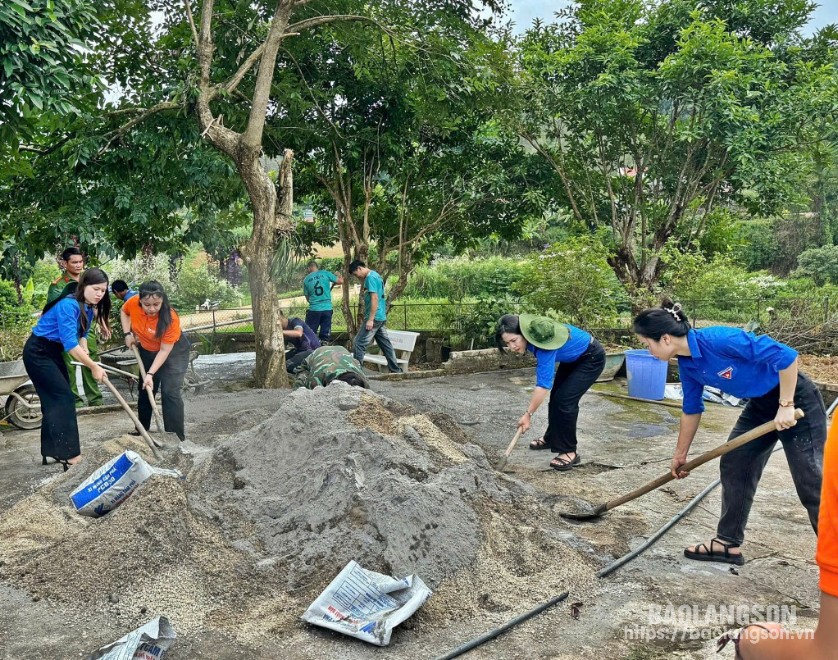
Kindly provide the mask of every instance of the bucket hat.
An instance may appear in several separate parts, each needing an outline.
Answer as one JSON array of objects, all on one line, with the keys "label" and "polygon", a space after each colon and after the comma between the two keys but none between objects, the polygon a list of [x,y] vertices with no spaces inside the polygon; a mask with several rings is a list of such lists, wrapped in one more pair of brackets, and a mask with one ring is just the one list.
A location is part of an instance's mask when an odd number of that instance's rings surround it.
[{"label": "bucket hat", "polygon": [[564,345],[569,337],[569,331],[566,325],[558,321],[546,317],[529,314],[519,314],[519,321],[522,334],[529,343],[539,348],[550,350],[556,349]]}]

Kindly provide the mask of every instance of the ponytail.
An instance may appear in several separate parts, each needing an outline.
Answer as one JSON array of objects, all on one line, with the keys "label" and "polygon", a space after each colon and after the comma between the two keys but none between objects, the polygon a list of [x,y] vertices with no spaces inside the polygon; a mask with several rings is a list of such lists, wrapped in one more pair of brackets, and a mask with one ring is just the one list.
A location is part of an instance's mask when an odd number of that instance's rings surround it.
[{"label": "ponytail", "polygon": [[662,336],[666,334],[676,337],[682,337],[687,335],[691,328],[688,318],[680,303],[676,303],[665,297],[660,307],[646,310],[637,315],[633,322],[633,331],[638,335],[658,342]]}]

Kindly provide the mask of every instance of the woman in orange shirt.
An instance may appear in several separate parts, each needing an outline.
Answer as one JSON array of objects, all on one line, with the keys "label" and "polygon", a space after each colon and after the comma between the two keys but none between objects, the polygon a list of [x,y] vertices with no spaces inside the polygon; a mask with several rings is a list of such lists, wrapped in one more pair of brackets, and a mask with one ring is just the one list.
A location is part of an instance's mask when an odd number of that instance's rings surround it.
[{"label": "woman in orange shirt", "polygon": [[[128,349],[138,343],[140,356],[147,374],[141,388],[151,388],[154,394],[161,390],[162,412],[165,431],[176,433],[181,440],[185,440],[184,405],[181,392],[185,374],[189,364],[190,343],[182,333],[178,315],[171,307],[165,291],[159,282],[152,280],[140,285],[138,294],[125,302],[120,311],[121,324],[125,334],[125,343]],[[149,430],[152,413],[151,406],[147,396],[140,396],[138,402],[138,417],[145,429]]]},{"label": "woman in orange shirt", "polygon": [[802,638],[793,631],[784,630],[782,626],[775,623],[753,624],[722,638],[719,643],[720,650],[731,638],[736,646],[736,658],[744,660],[838,660],[838,420],[838,412],[833,418],[824,452],[823,476],[819,517],[816,558],[820,571],[820,611],[818,623],[813,637]]}]

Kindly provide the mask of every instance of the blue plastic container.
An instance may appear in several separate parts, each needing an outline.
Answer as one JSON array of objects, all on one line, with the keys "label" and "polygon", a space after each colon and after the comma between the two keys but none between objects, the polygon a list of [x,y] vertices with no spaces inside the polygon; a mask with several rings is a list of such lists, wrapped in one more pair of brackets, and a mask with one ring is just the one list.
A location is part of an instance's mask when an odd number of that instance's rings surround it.
[{"label": "blue plastic container", "polygon": [[662,400],[664,396],[668,367],[668,363],[656,358],[646,349],[626,350],[626,364],[628,391],[629,396],[652,400]]}]

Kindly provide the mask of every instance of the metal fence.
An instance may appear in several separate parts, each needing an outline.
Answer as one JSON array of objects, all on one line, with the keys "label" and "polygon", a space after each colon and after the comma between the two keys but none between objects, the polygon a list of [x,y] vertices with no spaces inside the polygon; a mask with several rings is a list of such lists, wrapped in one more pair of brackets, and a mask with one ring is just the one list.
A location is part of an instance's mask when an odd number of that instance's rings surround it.
[{"label": "metal fence", "polygon": [[[820,296],[788,298],[778,296],[750,298],[731,297],[725,298],[680,300],[693,325],[699,327],[716,324],[760,327],[781,339],[797,336],[779,331],[793,324],[798,335],[800,326],[818,327],[818,331],[833,333],[838,325],[838,306],[829,298]],[[461,321],[479,311],[479,303],[418,303],[397,301],[389,308],[387,326],[392,329],[432,332],[444,332],[463,335]],[[206,342],[206,352],[214,352],[225,338],[236,333],[249,333],[253,331],[251,308],[182,311],[180,317],[182,326],[192,340]],[[24,342],[36,319],[29,313],[15,310],[0,313],[0,361],[18,358]],[[287,317],[305,318],[307,307],[303,302],[280,301],[280,306]],[[628,311],[600,327],[630,330],[632,318]],[[333,317],[333,334],[347,332],[348,326],[342,308],[336,306]],[[358,315],[357,303],[353,301],[351,313]],[[118,336],[107,345],[113,345],[119,341]]]}]

